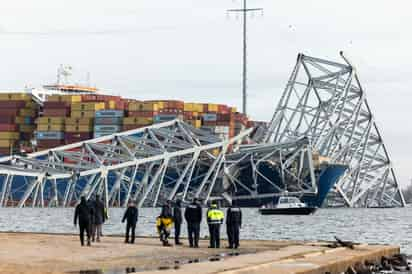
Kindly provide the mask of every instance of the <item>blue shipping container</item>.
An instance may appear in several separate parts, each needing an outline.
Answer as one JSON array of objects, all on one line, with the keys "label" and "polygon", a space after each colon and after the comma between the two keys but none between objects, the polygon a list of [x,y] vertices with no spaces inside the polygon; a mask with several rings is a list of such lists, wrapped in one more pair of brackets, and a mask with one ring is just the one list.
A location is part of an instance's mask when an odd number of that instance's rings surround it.
[{"label": "blue shipping container", "polygon": [[100,131],[96,132],[94,132],[93,138],[97,138],[109,135],[116,133],[116,132]]},{"label": "blue shipping container", "polygon": [[121,131],[122,127],[118,125],[95,125],[94,127],[94,131],[103,131],[116,132]]},{"label": "blue shipping container", "polygon": [[206,121],[216,121],[217,119],[217,114],[213,113],[204,113],[206,114],[202,114],[203,120]]},{"label": "blue shipping container", "polygon": [[176,119],[176,118],[180,116],[177,114],[161,114],[157,115],[153,117],[153,121],[156,123],[168,121]]},{"label": "blue shipping container", "polygon": [[95,112],[95,117],[123,117],[124,115],[124,111],[122,110],[100,110]]},{"label": "blue shipping container", "polygon": [[95,125],[122,125],[123,123],[123,118],[121,117],[96,117],[94,120]]},{"label": "blue shipping container", "polygon": [[64,132],[56,131],[50,131],[44,132],[40,131],[36,133],[36,138],[39,140],[59,140],[64,139]]}]

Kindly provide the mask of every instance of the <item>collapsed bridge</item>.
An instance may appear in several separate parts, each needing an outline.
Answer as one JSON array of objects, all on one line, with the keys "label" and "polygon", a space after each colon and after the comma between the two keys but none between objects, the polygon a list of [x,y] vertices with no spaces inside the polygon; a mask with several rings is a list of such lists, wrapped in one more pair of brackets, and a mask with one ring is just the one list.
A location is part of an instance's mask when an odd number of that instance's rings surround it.
[{"label": "collapsed bridge", "polygon": [[[297,62],[268,128],[247,129],[231,139],[224,139],[179,120],[170,121],[42,151],[23,156],[16,155],[0,158],[0,207],[66,207],[75,205],[81,196],[91,197],[99,193],[107,207],[124,206],[131,200],[137,201],[139,207],[157,207],[167,200],[178,198],[188,202],[195,197],[201,198],[205,204],[212,199],[248,201],[246,205],[257,206],[261,203],[285,194],[303,197],[326,195],[325,189],[329,192],[328,205],[355,207],[389,207],[405,205],[389,155],[368,104],[355,69],[342,54],[345,64],[333,62],[299,54]],[[332,191],[320,184],[328,176],[338,181]],[[346,167],[343,176],[330,174],[331,166],[343,172],[340,166]],[[319,156],[326,160],[321,163]]]}]

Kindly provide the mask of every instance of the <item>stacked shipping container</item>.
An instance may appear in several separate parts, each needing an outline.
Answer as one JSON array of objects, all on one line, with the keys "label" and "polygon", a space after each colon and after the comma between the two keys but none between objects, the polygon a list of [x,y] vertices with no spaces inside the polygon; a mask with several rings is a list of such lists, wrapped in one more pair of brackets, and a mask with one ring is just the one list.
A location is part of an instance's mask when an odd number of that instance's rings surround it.
[{"label": "stacked shipping container", "polygon": [[11,152],[20,150],[20,146],[29,146],[32,138],[34,130],[33,121],[37,114],[38,110],[38,106],[33,102],[30,94],[22,93],[2,93],[0,96],[0,154],[8,154]]},{"label": "stacked shipping container", "polygon": [[122,131],[124,112],[123,110],[101,110],[96,112],[94,122],[94,138],[96,138]]}]

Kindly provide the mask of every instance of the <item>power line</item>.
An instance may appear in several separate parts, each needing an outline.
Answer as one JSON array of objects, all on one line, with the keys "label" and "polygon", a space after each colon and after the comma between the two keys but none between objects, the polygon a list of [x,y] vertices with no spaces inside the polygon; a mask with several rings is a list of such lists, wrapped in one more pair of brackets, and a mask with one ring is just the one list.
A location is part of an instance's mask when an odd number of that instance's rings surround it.
[{"label": "power line", "polygon": [[263,13],[263,8],[247,8],[247,0],[243,0],[243,7],[240,9],[228,9],[227,12],[229,12],[242,13],[243,17],[243,56],[242,63],[243,61],[242,80],[242,111],[246,116],[247,114],[247,15],[249,12],[262,11]]}]

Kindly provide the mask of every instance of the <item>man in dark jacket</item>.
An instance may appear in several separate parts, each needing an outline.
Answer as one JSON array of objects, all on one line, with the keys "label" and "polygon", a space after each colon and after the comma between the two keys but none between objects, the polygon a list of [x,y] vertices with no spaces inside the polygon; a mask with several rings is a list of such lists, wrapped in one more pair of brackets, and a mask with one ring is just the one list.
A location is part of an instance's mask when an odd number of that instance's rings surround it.
[{"label": "man in dark jacket", "polygon": [[91,220],[90,219],[90,209],[88,205],[87,204],[86,199],[85,197],[81,197],[81,203],[77,205],[75,209],[74,220],[74,225],[76,226],[78,221],[79,225],[79,233],[81,245],[84,246],[84,232],[86,232],[87,236],[87,245],[90,246],[90,232],[89,228]]},{"label": "man in dark jacket", "polygon": [[236,248],[236,250],[239,246],[239,231],[242,225],[242,213],[240,208],[236,206],[235,201],[233,201],[231,206],[227,209],[227,214],[226,221],[228,240],[229,244],[229,248]]},{"label": "man in dark jacket", "polygon": [[129,243],[129,236],[131,230],[131,239],[130,243],[134,245],[135,237],[135,231],[136,225],[138,218],[138,210],[135,203],[134,202],[130,202],[124,214],[122,221],[123,224],[126,219],[127,221],[126,228],[125,243]]},{"label": "man in dark jacket", "polygon": [[194,198],[193,202],[186,207],[185,214],[185,219],[187,223],[188,229],[188,234],[190,247],[194,247],[197,248],[200,246],[198,245],[200,234],[200,225],[202,217],[202,209],[199,203],[197,198]]},{"label": "man in dark jacket", "polygon": [[176,246],[177,245],[182,245],[182,243],[180,241],[180,234],[182,221],[183,221],[181,209],[181,200],[177,199],[173,208],[173,215],[175,234],[175,238],[174,238]]},{"label": "man in dark jacket", "polygon": [[100,199],[99,195],[96,195],[95,199],[93,203],[94,216],[93,221],[92,241],[94,242],[96,238],[96,242],[100,242],[100,236],[102,233],[102,225],[105,221],[105,208],[104,204]]}]

